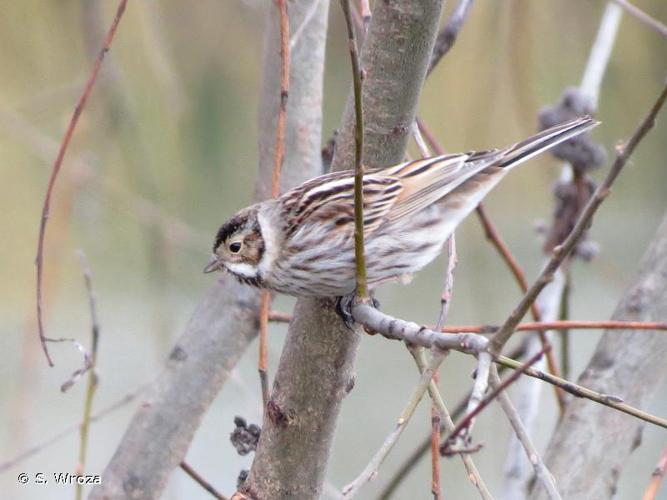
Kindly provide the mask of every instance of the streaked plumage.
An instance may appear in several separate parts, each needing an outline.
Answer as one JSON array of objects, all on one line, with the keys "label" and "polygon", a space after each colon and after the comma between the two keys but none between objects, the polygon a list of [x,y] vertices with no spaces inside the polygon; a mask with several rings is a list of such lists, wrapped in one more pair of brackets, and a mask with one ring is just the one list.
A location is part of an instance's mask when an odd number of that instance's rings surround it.
[{"label": "streaked plumage", "polygon": [[[370,287],[418,271],[435,258],[451,233],[511,168],[536,155],[597,125],[591,117],[583,117],[544,131],[505,149],[445,155],[366,171],[364,178],[364,223],[367,274]],[[219,229],[214,245],[214,257],[205,272],[225,268],[245,282],[295,296],[340,296],[350,294],[355,288],[353,171],[341,171],[314,178],[287,192],[279,198],[258,203],[240,211]]]}]

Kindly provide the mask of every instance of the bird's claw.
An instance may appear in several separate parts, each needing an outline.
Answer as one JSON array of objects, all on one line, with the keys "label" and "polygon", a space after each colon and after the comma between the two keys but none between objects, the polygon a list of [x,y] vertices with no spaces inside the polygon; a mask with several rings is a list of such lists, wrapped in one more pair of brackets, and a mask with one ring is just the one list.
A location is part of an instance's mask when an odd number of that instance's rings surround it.
[{"label": "bird's claw", "polygon": [[[353,293],[343,296],[337,297],[336,306],[336,310],[339,315],[348,329],[354,331],[356,323],[352,313],[352,309],[357,299],[356,289]],[[380,302],[375,297],[371,296],[368,304],[377,309],[380,307]],[[370,331],[364,327],[364,330],[369,334],[374,334],[375,332]]]}]

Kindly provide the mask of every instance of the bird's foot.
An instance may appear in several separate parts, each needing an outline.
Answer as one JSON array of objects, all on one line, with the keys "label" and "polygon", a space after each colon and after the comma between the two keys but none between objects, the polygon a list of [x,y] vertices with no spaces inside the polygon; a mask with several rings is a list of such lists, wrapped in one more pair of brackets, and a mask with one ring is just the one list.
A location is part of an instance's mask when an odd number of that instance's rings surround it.
[{"label": "bird's foot", "polygon": [[[337,297],[336,306],[336,310],[339,315],[348,329],[354,330],[356,322],[353,316],[352,309],[359,299],[355,289],[355,291],[345,296]],[[376,298],[371,295],[368,302],[374,308],[379,309],[380,303]],[[364,327],[364,331],[373,336],[376,332],[370,330]]]}]

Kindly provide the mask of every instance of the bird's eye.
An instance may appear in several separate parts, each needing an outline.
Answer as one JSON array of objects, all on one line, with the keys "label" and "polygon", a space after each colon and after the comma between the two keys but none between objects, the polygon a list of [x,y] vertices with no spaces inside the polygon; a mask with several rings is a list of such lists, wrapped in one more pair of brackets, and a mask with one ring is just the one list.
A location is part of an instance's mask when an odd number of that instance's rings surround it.
[{"label": "bird's eye", "polygon": [[238,253],[241,249],[242,245],[241,242],[234,242],[229,245],[229,250],[233,253]]}]

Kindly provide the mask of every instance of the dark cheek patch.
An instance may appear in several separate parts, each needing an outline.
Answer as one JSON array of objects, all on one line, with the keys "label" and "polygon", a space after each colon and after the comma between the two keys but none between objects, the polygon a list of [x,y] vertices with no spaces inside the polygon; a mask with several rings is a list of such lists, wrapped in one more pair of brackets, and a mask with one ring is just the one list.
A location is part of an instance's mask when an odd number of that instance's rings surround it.
[{"label": "dark cheek patch", "polygon": [[262,257],[265,250],[263,240],[260,235],[254,233],[245,238],[244,244],[247,249],[244,256],[244,262],[252,264],[258,264]]}]

